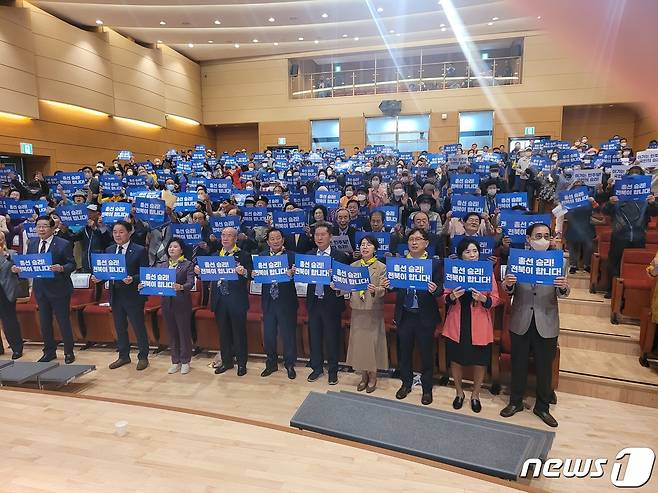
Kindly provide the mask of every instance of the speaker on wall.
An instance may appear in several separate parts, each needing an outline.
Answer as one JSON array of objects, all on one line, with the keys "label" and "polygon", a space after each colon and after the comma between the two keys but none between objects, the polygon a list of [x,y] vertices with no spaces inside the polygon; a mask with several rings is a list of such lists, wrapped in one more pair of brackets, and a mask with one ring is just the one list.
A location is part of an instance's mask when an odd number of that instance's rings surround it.
[{"label": "speaker on wall", "polygon": [[295,77],[298,76],[299,70],[299,65],[296,63],[292,63],[290,66],[289,76]]},{"label": "speaker on wall", "polygon": [[388,116],[396,116],[400,114],[401,110],[401,100],[383,100],[379,106],[380,111],[384,114]]}]

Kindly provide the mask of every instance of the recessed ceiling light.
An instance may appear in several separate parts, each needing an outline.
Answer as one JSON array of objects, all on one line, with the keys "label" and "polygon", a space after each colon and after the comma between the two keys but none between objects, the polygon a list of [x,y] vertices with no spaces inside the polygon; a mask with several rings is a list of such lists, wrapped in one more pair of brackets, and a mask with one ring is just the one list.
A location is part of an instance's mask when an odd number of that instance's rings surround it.
[{"label": "recessed ceiling light", "polygon": [[194,46],[194,44],[192,43],[188,43],[188,47],[191,48],[195,47]]},{"label": "recessed ceiling light", "polygon": [[489,26],[491,26],[495,23],[491,22],[488,22],[487,25]]},{"label": "recessed ceiling light", "polygon": [[542,16],[537,16],[537,19],[540,20],[541,20]]},{"label": "recessed ceiling light", "polygon": [[349,36],[347,34],[343,34],[342,36],[343,38],[347,38]]},{"label": "recessed ceiling light", "polygon": [[103,25],[103,21],[99,19],[98,19],[94,22],[98,25]]},{"label": "recessed ceiling light", "polygon": [[214,24],[216,25],[220,25],[222,23],[218,20],[214,20]]},{"label": "recessed ceiling light", "polygon": [[494,17],[493,16],[492,21],[495,21],[499,20],[499,17]]},{"label": "recessed ceiling light", "polygon": [[212,40],[208,40],[208,44],[209,43],[211,44],[215,42]]},{"label": "recessed ceiling light", "polygon": [[236,43],[234,45],[235,48],[239,48],[240,46],[240,44]]},{"label": "recessed ceiling light", "polygon": [[157,43],[162,43],[162,40],[157,40]]},{"label": "recessed ceiling light", "polygon": [[314,44],[319,44],[319,40],[314,40]]},{"label": "recessed ceiling light", "polygon": [[447,28],[446,27],[442,27],[440,30],[443,32],[447,31]]},{"label": "recessed ceiling light", "polygon": [[394,31],[393,29],[389,31],[390,34],[394,34],[395,33],[395,29]]},{"label": "recessed ceiling light", "polygon": [[328,14],[326,13],[324,13],[320,16],[323,18],[328,18]]},{"label": "recessed ceiling light", "polygon": [[166,22],[163,20],[158,23],[163,26],[166,25]]},{"label": "recessed ceiling light", "polygon": [[398,37],[401,36],[401,33],[396,33],[397,38]]},{"label": "recessed ceiling light", "polygon": [[445,27],[445,25],[446,24],[442,23],[441,22],[440,27]]},{"label": "recessed ceiling light", "polygon": [[277,42],[272,43],[275,45],[273,46],[277,46],[280,44]]},{"label": "recessed ceiling light", "polygon": [[298,37],[298,41],[302,41],[305,39],[302,37]]},{"label": "recessed ceiling light", "polygon": [[355,41],[359,41],[359,37],[354,37],[353,40]]},{"label": "recessed ceiling light", "polygon": [[252,41],[253,43],[257,43],[260,41],[257,39],[253,39]]},{"label": "recessed ceiling light", "polygon": [[381,7],[378,7],[377,10],[377,12],[381,13],[385,10]]},{"label": "recessed ceiling light", "polygon": [[270,22],[275,22],[275,18],[271,17],[267,20]]}]

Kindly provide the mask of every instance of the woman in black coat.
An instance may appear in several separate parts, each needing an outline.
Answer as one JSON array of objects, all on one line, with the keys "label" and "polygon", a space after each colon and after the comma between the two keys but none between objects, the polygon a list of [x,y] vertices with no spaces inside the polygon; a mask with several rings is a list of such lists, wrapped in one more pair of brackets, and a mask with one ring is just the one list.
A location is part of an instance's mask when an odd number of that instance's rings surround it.
[{"label": "woman in black coat", "polygon": [[[17,318],[16,307],[16,301],[19,284],[18,275],[12,272],[11,268],[14,264],[10,256],[16,253],[12,250],[7,249],[4,233],[0,231],[0,317],[7,340],[12,350],[12,359],[17,359],[21,357],[23,352],[23,343],[20,326]],[[0,339],[0,355],[5,352]]]}]

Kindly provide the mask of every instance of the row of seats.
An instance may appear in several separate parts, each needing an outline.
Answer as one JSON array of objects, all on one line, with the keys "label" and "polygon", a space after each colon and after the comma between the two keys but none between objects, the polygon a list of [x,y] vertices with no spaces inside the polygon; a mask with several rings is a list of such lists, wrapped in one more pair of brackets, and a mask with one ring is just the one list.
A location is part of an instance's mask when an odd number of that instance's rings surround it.
[{"label": "row of seats", "polygon": [[[97,291],[96,287],[74,288],[70,315],[75,341],[90,346],[96,344],[113,344],[115,340],[111,308],[108,304],[108,290],[104,288]],[[510,299],[499,285],[499,291],[504,303],[495,309],[494,335],[495,339],[489,371],[489,382],[493,391],[498,394],[502,375],[508,375],[511,370],[511,347],[509,331],[509,321]],[[194,342],[199,350],[219,351],[218,329],[215,318],[202,294],[201,283],[197,281],[197,289],[192,294],[193,313],[192,320]],[[166,347],[169,339],[163,317],[160,296],[148,296],[145,306],[145,321],[150,345],[162,349]],[[250,306],[247,319],[248,346],[251,354],[264,354],[261,302],[259,295],[250,294]],[[33,295],[17,304],[17,311],[25,339],[35,342],[41,341],[37,305]],[[396,368],[398,363],[396,330],[394,321],[395,303],[395,293],[391,292],[384,298],[384,313],[388,344],[390,365]],[[300,298],[298,313],[297,341],[299,357],[310,357],[308,322],[305,300]],[[440,337],[441,329],[439,325],[435,334],[438,355],[436,370],[442,377],[443,383],[447,382],[448,372],[444,338]],[[349,303],[342,316],[343,342],[340,347],[340,361],[346,361],[351,316]],[[559,367],[559,348],[555,359],[553,387],[557,388]],[[414,367],[420,369],[420,356],[418,352],[414,357]],[[60,329],[55,322],[55,337],[61,341]],[[442,317],[445,317],[445,307],[442,300],[439,304]],[[136,343],[132,330],[129,331],[131,343]],[[501,269],[493,268],[498,276]]]}]

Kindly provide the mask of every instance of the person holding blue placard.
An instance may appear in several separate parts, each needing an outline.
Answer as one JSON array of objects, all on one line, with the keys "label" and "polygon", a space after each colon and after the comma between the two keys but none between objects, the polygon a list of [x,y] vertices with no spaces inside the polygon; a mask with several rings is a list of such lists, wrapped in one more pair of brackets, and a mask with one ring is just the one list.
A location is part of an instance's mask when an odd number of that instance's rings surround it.
[{"label": "person holding blue placard", "polygon": [[[70,364],[75,362],[73,334],[69,316],[71,295],[73,287],[70,275],[76,267],[71,244],[62,238],[54,236],[55,222],[47,216],[40,216],[36,222],[36,230],[38,237],[29,241],[27,254],[51,253],[53,264],[50,269],[55,273],[53,278],[35,278],[32,287],[37,302],[40,327],[44,343],[43,355],[38,362],[48,362],[57,358],[56,353],[57,343],[54,338],[53,331],[53,314],[57,320],[64,343],[65,363]],[[10,269],[15,273],[20,273],[20,269],[14,265]]]},{"label": "person holding blue placard", "polygon": [[360,241],[359,248],[361,259],[351,264],[352,267],[367,267],[370,278],[370,283],[367,290],[350,293],[351,316],[349,340],[346,362],[356,370],[361,372],[361,380],[357,386],[357,391],[364,391],[371,393],[375,390],[377,381],[377,370],[388,368],[388,352],[384,322],[383,301],[386,290],[383,285],[383,280],[386,276],[386,266],[377,259],[375,255],[379,247],[379,241],[371,235],[367,235]]},{"label": "person holding blue placard", "polygon": [[[511,392],[509,404],[499,413],[504,418],[510,417],[524,409],[523,400],[527,383],[529,354],[532,350],[536,375],[536,399],[533,412],[548,426],[557,427],[558,423],[549,411],[549,405],[552,399],[552,366],[556,351],[560,325],[559,318],[558,299],[569,296],[570,288],[567,278],[560,276],[555,279],[554,286],[535,284],[518,284],[515,274],[507,273],[503,281],[503,288],[512,298],[509,326],[511,343],[512,377]],[[545,251],[549,249],[551,241],[551,231],[548,225],[541,223],[535,223],[527,228],[526,234],[528,244],[532,250]]]},{"label": "person holding blue placard", "polygon": [[[117,340],[118,359],[109,365],[109,369],[116,369],[130,363],[130,344],[128,334],[128,322],[129,320],[138,343],[138,362],[135,368],[140,371],[146,369],[149,365],[148,358],[149,344],[144,319],[144,306],[147,299],[140,294],[138,288],[140,280],[139,275],[140,267],[148,267],[148,259],[146,249],[131,240],[133,229],[131,224],[125,221],[119,220],[112,226],[112,235],[115,244],[106,248],[105,253],[125,256],[126,276],[122,281],[109,281],[109,298]],[[96,283],[102,282],[92,275],[91,280]]]},{"label": "person holding blue placard", "polygon": [[66,225],[62,224],[61,228],[63,237],[72,243],[80,242],[81,252],[80,258],[81,262],[81,272],[87,273],[91,273],[91,253],[103,253],[112,242],[112,238],[109,229],[100,221],[101,215],[96,204],[87,204],[87,224],[82,228],[76,232],[71,231]]},{"label": "person holding blue placard", "polygon": [[[21,358],[23,354],[23,342],[20,324],[17,317],[16,306],[16,301],[19,290],[19,280],[17,274],[12,271],[14,264],[11,257],[17,253],[7,248],[4,232],[0,231],[0,318],[5,336],[12,351],[12,361]],[[0,355],[5,352],[0,339]]]},{"label": "person holding blue placard", "polygon": [[334,226],[332,233],[332,244],[344,253],[350,256],[352,256],[355,252],[356,247],[355,240],[356,229],[350,224],[350,216],[349,211],[345,208],[339,208],[336,212],[335,216],[336,220],[336,226]]},{"label": "person holding blue placard", "polygon": [[[575,274],[579,266],[579,262],[582,253],[582,262],[584,270],[588,273],[591,271],[591,259],[593,248],[593,243],[596,233],[592,220],[592,213],[598,208],[598,204],[591,195],[586,206],[569,210],[565,215],[565,218],[568,222],[565,238],[569,254],[569,263],[570,265],[569,274]],[[571,189],[583,186],[582,181],[578,180],[569,185]]]},{"label": "person holding blue placard", "polygon": [[237,362],[238,367],[237,376],[244,376],[247,372],[247,357],[248,353],[246,328],[247,316],[249,305],[248,279],[250,278],[252,269],[252,260],[250,254],[240,249],[237,245],[238,231],[232,227],[225,227],[221,234],[221,241],[222,247],[219,252],[219,256],[233,256],[236,261],[235,273],[239,276],[237,281],[225,281],[221,280],[213,283],[211,295],[211,307],[215,315],[219,335],[222,364],[215,369],[215,374],[221,374],[234,367],[234,358]]},{"label": "person holding blue placard", "polygon": [[[396,399],[404,399],[411,391],[413,380],[412,363],[415,344],[421,353],[421,372],[422,394],[421,403],[425,405],[431,404],[433,400],[432,396],[435,342],[434,337],[434,330],[441,319],[436,298],[442,293],[442,260],[434,258],[432,262],[432,272],[431,281],[427,283],[427,290],[421,290],[410,288],[406,289],[396,288],[395,320],[397,328],[399,355],[399,370],[402,383],[396,394]],[[428,259],[429,236],[425,229],[413,228],[408,236],[409,252],[406,258],[415,259]],[[390,282],[387,277],[382,283],[385,288],[390,289]]]},{"label": "person holding blue placard", "polygon": [[[447,311],[442,333],[446,339],[447,359],[449,363],[457,394],[453,402],[453,408],[458,410],[462,407],[465,396],[462,386],[463,366],[473,366],[473,388],[470,399],[471,409],[478,414],[481,410],[479,393],[487,368],[491,362],[491,348],[493,341],[493,308],[501,303],[496,282],[492,276],[491,289],[486,293],[474,289],[466,290],[461,286],[451,290],[444,290],[444,297]],[[457,257],[462,260],[471,261],[478,261],[480,257],[480,247],[476,241],[465,237],[457,246]]]},{"label": "person holding blue placard", "polygon": [[287,271],[290,280],[286,282],[280,282],[262,283],[261,302],[263,316],[264,346],[267,356],[266,367],[260,375],[266,377],[278,370],[277,337],[281,333],[283,345],[283,358],[288,377],[291,380],[296,378],[295,364],[297,357],[297,314],[298,304],[296,288],[292,278],[294,274],[294,251],[288,251],[284,246],[284,237],[281,230],[271,227],[267,232],[266,237],[268,248],[259,254],[263,256],[286,256],[289,267]]}]

